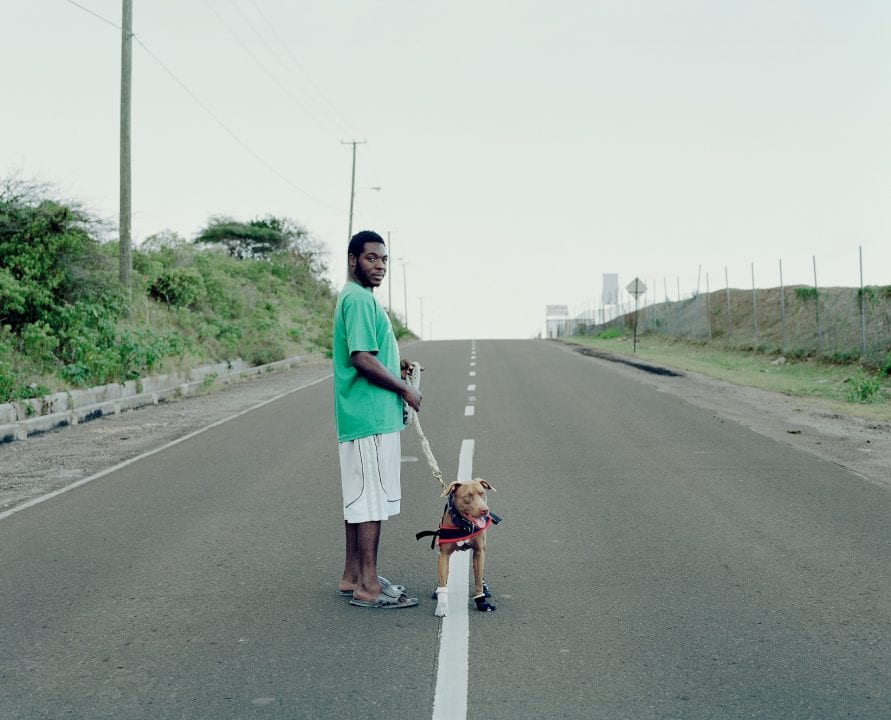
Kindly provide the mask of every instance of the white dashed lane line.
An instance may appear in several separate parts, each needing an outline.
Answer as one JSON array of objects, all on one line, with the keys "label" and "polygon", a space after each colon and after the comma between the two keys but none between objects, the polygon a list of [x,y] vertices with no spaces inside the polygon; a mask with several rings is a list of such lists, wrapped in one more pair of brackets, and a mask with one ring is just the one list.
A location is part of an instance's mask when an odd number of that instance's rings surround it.
[{"label": "white dashed lane line", "polygon": [[[467,720],[469,629],[468,608],[469,600],[469,552],[457,552],[451,556],[448,586],[450,599],[449,612],[442,620],[436,684],[432,720]],[[472,478],[473,455],[475,443],[473,439],[464,439],[460,450],[457,481],[466,481]]]},{"label": "white dashed lane line", "polygon": [[[448,615],[442,619],[436,686],[433,707],[433,720],[467,720],[469,626],[468,618],[470,553],[454,553],[451,558],[448,585],[451,601]],[[471,439],[464,439],[460,451],[457,481],[467,481],[473,477],[472,467],[475,441]],[[465,417],[475,416],[476,395],[468,395],[464,413]],[[472,344],[470,367],[475,367],[476,353],[475,340]],[[468,384],[467,393],[476,392],[476,384]],[[471,369],[468,376],[475,377],[476,371]]]}]

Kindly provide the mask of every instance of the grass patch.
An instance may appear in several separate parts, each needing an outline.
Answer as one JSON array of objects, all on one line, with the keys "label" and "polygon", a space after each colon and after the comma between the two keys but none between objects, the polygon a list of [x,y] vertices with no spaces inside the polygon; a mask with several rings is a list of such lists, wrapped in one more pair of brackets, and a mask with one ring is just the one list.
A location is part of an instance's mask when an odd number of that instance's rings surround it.
[{"label": "grass patch", "polygon": [[[778,357],[749,352],[729,350],[655,336],[646,336],[639,340],[635,357],[676,369],[698,373],[740,385],[758,388],[797,397],[817,398],[835,404],[843,404],[846,413],[877,419],[891,420],[891,403],[888,396],[891,391],[891,378],[884,374],[872,374],[858,368],[853,374],[851,365],[838,365],[807,359],[774,364]],[[631,342],[627,339],[605,339],[597,337],[578,337],[571,339],[573,343],[632,357]]]}]

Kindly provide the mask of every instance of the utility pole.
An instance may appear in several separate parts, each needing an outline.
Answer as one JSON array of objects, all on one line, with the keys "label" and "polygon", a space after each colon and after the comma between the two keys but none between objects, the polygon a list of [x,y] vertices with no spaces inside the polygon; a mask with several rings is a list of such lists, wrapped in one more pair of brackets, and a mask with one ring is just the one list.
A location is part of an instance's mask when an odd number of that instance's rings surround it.
[{"label": "utility pole", "polygon": [[407,288],[407,274],[406,269],[407,263],[403,259],[402,263],[403,275],[404,304],[405,314],[404,323],[406,328],[408,328],[408,311]]},{"label": "utility pole", "polygon": [[390,271],[390,263],[394,260],[390,238],[393,231],[387,230],[387,249],[389,258],[387,275],[388,283],[388,301],[387,308],[389,313],[393,316],[392,299],[392,274]]},{"label": "utility pole", "polygon": [[352,238],[353,214],[355,193],[356,171],[356,146],[359,144],[365,144],[367,140],[363,140],[359,141],[341,141],[342,144],[352,144],[352,165],[351,182],[350,203],[349,218],[348,241]]},{"label": "utility pole", "polygon": [[423,340],[424,331],[423,310],[423,304],[424,298],[420,296],[419,300],[420,314],[420,339]]},{"label": "utility pole", "polygon": [[132,0],[123,0],[122,15],[121,89],[120,120],[120,192],[119,215],[119,278],[130,299],[132,290],[131,195],[131,88],[132,66]]}]

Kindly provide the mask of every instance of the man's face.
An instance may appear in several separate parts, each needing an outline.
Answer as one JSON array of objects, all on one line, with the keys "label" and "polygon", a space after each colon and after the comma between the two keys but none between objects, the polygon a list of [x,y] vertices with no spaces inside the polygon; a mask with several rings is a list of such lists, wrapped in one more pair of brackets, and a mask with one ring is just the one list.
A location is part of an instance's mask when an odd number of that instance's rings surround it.
[{"label": "man's face", "polygon": [[381,243],[366,242],[362,252],[358,257],[349,255],[349,266],[351,275],[364,287],[369,288],[379,287],[382,283],[387,271],[388,256],[386,246]]}]

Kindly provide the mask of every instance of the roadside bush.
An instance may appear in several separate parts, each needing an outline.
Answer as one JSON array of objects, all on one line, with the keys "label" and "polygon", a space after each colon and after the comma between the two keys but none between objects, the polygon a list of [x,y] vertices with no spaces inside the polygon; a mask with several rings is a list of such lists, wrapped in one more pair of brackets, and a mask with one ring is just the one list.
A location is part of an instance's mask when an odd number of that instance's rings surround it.
[{"label": "roadside bush", "polygon": [[21,339],[25,352],[36,365],[44,370],[51,369],[57,362],[55,352],[59,344],[59,340],[47,322],[43,320],[39,320],[24,327],[21,333]]},{"label": "roadside bush", "polygon": [[850,365],[859,361],[861,355],[859,350],[852,350],[848,351],[837,351],[833,353],[827,358],[831,363],[843,365]]},{"label": "roadside bush", "polygon": [[286,349],[284,343],[273,336],[257,334],[252,334],[244,339],[238,349],[238,355],[251,365],[261,365],[285,359],[286,355]]},{"label": "roadside bush", "polygon": [[847,380],[849,386],[847,394],[847,398],[850,402],[865,403],[872,403],[879,399],[882,388],[880,380],[876,377],[870,376],[861,370]]},{"label": "roadside bush", "polygon": [[[33,397],[66,387],[127,381],[161,369],[167,359],[189,364],[240,358],[255,364],[282,359],[292,352],[330,350],[334,292],[323,277],[322,248],[294,221],[268,217],[246,223],[211,223],[213,232],[200,234],[197,244],[168,230],[149,237],[133,254],[133,298],[123,292],[118,281],[117,242],[102,242],[104,225],[74,204],[55,199],[47,186],[0,179],[0,402]],[[54,378],[52,391],[41,384]]]},{"label": "roadside bush", "polygon": [[91,232],[99,229],[100,225],[77,206],[46,197],[47,188],[16,181],[7,181],[0,189],[0,316],[16,333],[26,325],[42,319],[59,305],[79,297],[94,297],[109,291],[111,286],[105,276],[106,260]]},{"label": "roadside bush", "polygon": [[14,339],[11,334],[11,329],[9,325],[0,326],[0,403],[11,397],[16,383],[16,379],[12,362],[14,346]]},{"label": "roadside bush", "polygon": [[617,328],[608,328],[598,333],[596,337],[600,339],[614,339],[619,338],[623,336],[623,331]]},{"label": "roadside bush", "polygon": [[817,288],[809,287],[799,287],[795,289],[795,296],[801,300],[805,301],[818,298],[819,292]]},{"label": "roadside bush", "polygon": [[149,287],[149,296],[164,301],[170,306],[175,306],[188,308],[195,307],[205,296],[204,279],[197,269],[189,267],[175,267],[162,273]]}]

